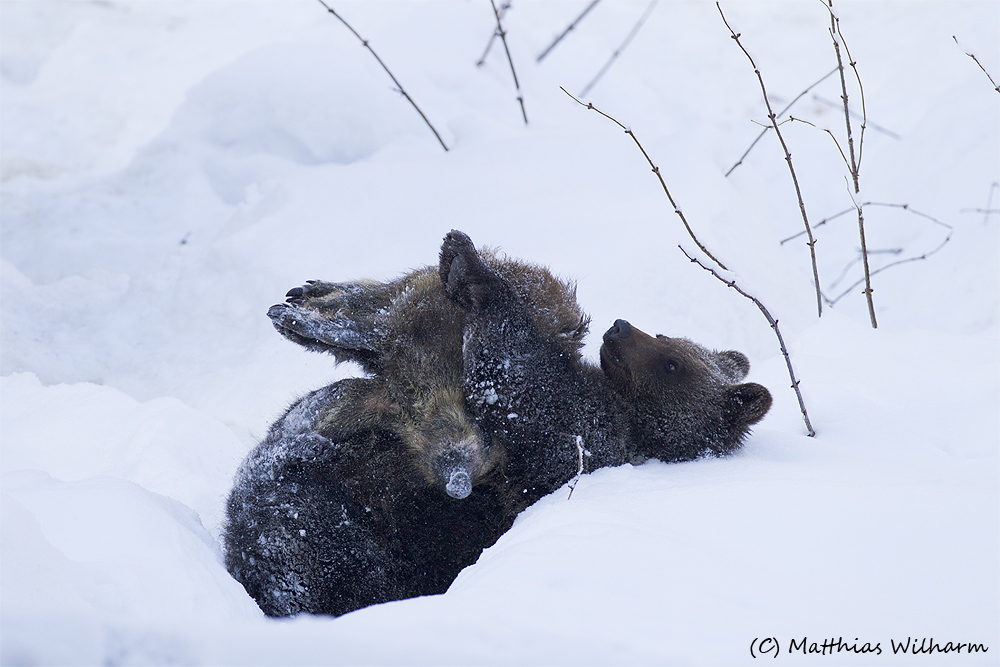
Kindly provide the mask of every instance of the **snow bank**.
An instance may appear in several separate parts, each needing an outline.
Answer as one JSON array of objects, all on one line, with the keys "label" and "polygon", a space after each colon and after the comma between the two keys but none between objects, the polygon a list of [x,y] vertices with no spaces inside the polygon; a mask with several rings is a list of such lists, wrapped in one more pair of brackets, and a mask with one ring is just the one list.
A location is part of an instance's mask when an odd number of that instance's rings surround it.
[{"label": "snow bank", "polygon": [[[1000,645],[1000,349],[1000,217],[992,212],[1000,198],[1000,101],[966,49],[995,76],[1000,72],[996,3],[837,2],[843,30],[864,81],[868,117],[862,175],[865,197],[912,207],[865,209],[875,266],[945,246],[933,255],[874,276],[880,329],[871,331],[863,298],[854,293],[816,319],[808,256],[801,240],[780,244],[802,227],[782,155],[767,136],[729,178],[722,177],[759,131],[765,113],[751,68],[721,23],[714,3],[662,3],[591,95],[594,103],[635,129],[698,234],[780,320],[818,437],[808,439],[772,333],[754,306],[684,259],[675,245],[691,244],[637,149],[617,127],[566,98],[589,81],[646,8],[646,2],[603,3],[539,65],[533,59],[581,8],[571,3],[516,3],[505,21],[530,123],[524,127],[500,45],[476,68],[494,22],[484,2],[336,3],[417,100],[452,149],[446,153],[355,38],[316,3],[0,3],[0,196],[0,483],[0,663],[15,664],[731,664],[750,660],[754,639],[776,638],[784,659],[825,660],[790,648],[792,639],[879,645],[881,655],[839,651],[829,662],[995,664]],[[776,404],[738,455],[725,459],[600,470],[538,502],[443,595],[376,606],[341,617],[268,620],[222,566],[218,539],[226,494],[239,461],[294,397],[357,371],[292,346],[273,332],[264,312],[304,279],[387,278],[435,260],[441,238],[451,227],[576,280],[597,332],[621,316],[643,328],[749,353],[752,380],[769,386]],[[807,2],[722,6],[760,66],[776,104],[783,105],[833,67],[825,9]],[[842,165],[828,136],[800,123],[785,126],[814,223],[851,206]],[[858,277],[856,226],[846,215],[817,228],[821,281],[833,295]],[[795,114],[840,133],[839,88],[833,77],[797,104]],[[894,655],[891,640],[983,643],[985,654]]]}]

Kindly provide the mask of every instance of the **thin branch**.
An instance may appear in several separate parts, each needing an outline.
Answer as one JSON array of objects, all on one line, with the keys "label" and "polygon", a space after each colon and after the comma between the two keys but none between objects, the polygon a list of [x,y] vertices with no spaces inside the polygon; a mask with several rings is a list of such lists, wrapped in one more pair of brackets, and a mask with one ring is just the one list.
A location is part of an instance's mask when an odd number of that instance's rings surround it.
[{"label": "thin branch", "polygon": [[[909,204],[887,203],[883,202],[865,201],[862,206],[867,207],[872,206],[898,208],[905,210],[914,215],[928,219],[938,225],[951,229],[950,226],[928,215],[911,208]],[[825,218],[814,226],[814,229],[824,225],[834,220],[855,210],[853,206]],[[802,231],[792,236],[782,240],[780,244],[793,240],[806,232]]]},{"label": "thin branch", "polygon": [[739,40],[739,36],[728,23],[722,11],[720,4],[716,2],[717,7],[727,28],[730,30],[732,38],[750,61],[757,76],[768,111],[768,117],[785,154],[785,158],[789,169],[798,201],[801,215],[808,239],[807,246],[809,247],[815,287],[818,317],[822,315],[822,294],[819,279],[819,274],[815,251],[815,241],[813,237],[801,191],[788,148],[780,131],[776,115],[772,110],[762,76],[752,57]]},{"label": "thin branch", "polygon": [[517,99],[520,105],[524,122],[527,126],[528,122],[525,110],[523,98],[520,89],[518,80],[514,66],[506,40],[506,33],[503,28],[500,14],[495,4],[494,0],[490,0],[497,23],[497,33],[501,39],[506,53],[514,81],[517,94]]},{"label": "thin branch", "polygon": [[[988,78],[996,91],[1000,94],[1000,86],[994,81],[992,77],[987,71],[974,54],[970,52],[966,52],[962,49],[965,54],[971,58],[972,58]],[[953,39],[960,49],[962,48],[957,39],[953,34]]]},{"label": "thin branch", "polygon": [[983,220],[984,225],[989,223],[990,215],[1000,214],[1000,209],[993,208],[993,199],[995,191],[1000,187],[1000,183],[995,182],[990,185],[990,187],[986,204],[984,208],[966,208],[960,209],[960,212],[965,213],[980,213],[984,215]]},{"label": "thin branch", "polygon": [[[476,63],[477,68],[483,66],[486,58],[493,45],[498,34],[498,32],[494,29],[482,55]],[[501,4],[498,14],[501,18],[505,15],[507,10],[511,8],[511,3],[509,1]]]},{"label": "thin branch", "polygon": [[[860,248],[857,257],[849,262],[844,268],[839,276],[832,281],[828,281],[827,285],[829,289],[833,289],[843,281],[848,275],[853,267],[861,261]],[[868,250],[868,256],[879,254],[889,254],[898,255],[903,252],[903,248],[890,248],[892,249],[874,250]],[[831,305],[830,299],[825,298],[826,304]]]},{"label": "thin branch", "polygon": [[567,499],[568,501],[571,497],[577,484],[584,472],[584,460],[585,450],[583,444],[583,438],[579,435],[573,435],[574,441],[577,450],[578,456],[578,471],[569,485],[570,490]]},{"label": "thin branch", "polygon": [[[882,133],[896,140],[902,140],[902,136],[897,133],[879,125],[863,119],[862,115],[857,113],[852,110],[850,113],[851,117],[863,120],[865,127],[869,127],[874,130]],[[828,107],[840,108],[842,104],[824,98],[815,93],[811,98],[815,101]]]},{"label": "thin branch", "polygon": [[[813,226],[813,229],[816,229],[839,217],[840,217],[855,210],[853,206],[852,207],[844,210],[825,218]],[[786,238],[780,241],[779,245],[784,245],[786,242],[791,241],[805,234],[805,231],[801,231],[796,234]]]},{"label": "thin branch", "polygon": [[809,121],[792,116],[790,116],[788,120],[790,122],[799,122],[810,126],[827,134],[832,139],[848,170],[852,170],[852,166],[842,148],[839,141],[830,129],[826,128],[822,128]]},{"label": "thin branch", "polygon": [[710,273],[723,283],[754,303],[762,313],[774,332],[778,340],[780,349],[785,360],[791,383],[791,387],[795,392],[809,437],[814,437],[816,434],[810,422],[805,404],[799,387],[800,381],[796,379],[794,371],[788,351],[778,327],[778,322],[769,312],[759,299],[744,290],[733,280],[726,280],[715,270],[705,265],[686,251],[682,246],[678,246],[683,254],[691,261]]},{"label": "thin branch", "polygon": [[331,14],[343,23],[371,54],[386,72],[392,80],[396,87],[396,90],[406,98],[418,113],[434,134],[446,152],[448,148],[437,131],[419,107],[406,91],[381,59],[372,48],[367,40],[361,37],[357,31],[343,18],[333,9],[322,0],[317,1]]},{"label": "thin branch", "polygon": [[[834,46],[841,83],[843,106],[850,159],[849,168],[854,187],[854,195],[860,195],[860,165],[862,144],[866,118],[861,80],[855,62],[851,58],[839,26],[839,20],[833,9],[833,0],[827,0],[827,8],[829,12],[831,24],[829,32]],[[848,56],[850,65],[855,73],[862,96],[862,119],[857,155],[855,151],[847,87],[840,47],[841,41],[844,41],[844,49]],[[864,224],[863,205],[852,197],[858,214],[858,222],[865,287],[864,292],[866,299],[872,328],[877,328],[877,320],[872,296],[871,275]]]},{"label": "thin branch", "polygon": [[633,132],[618,120],[597,108],[591,103],[585,103],[571,94],[564,87],[559,88],[580,105],[596,112],[616,124],[627,134],[631,137],[643,155],[660,182],[662,188],[674,210],[682,222],[688,234],[702,252],[724,270],[728,270],[723,263],[719,260],[698,240],[680,208],[672,196],[659,169],[653,162]]},{"label": "thin branch", "polygon": [[[940,245],[922,255],[896,261],[879,268],[871,272],[872,277],[892,267],[911,262],[926,259],[938,252],[950,239],[953,231],[953,227],[927,214],[912,208],[907,202],[903,204],[867,201],[860,206],[867,207],[881,207],[902,209],[913,215],[926,219],[936,225],[948,230],[946,237]],[[847,290],[832,299],[824,297],[828,305],[834,305],[844,297],[864,282],[863,278],[853,283]],[[852,207],[831,216],[820,223],[822,224],[844,215],[856,209]],[[874,251],[869,250],[867,254],[886,253],[899,254],[902,249],[890,249],[892,250]],[[835,285],[843,278],[843,275],[830,284]],[[854,260],[849,264],[848,268],[858,261]]]},{"label": "thin branch", "polygon": [[846,81],[838,36],[840,35],[839,20],[833,12],[833,1],[829,0],[828,9],[831,21],[830,34],[833,42],[841,84],[842,96],[842,104],[844,112],[847,140],[850,157],[849,167],[854,184],[855,193],[860,192],[859,173],[859,162],[856,157]]},{"label": "thin branch", "polygon": [[633,27],[619,47],[614,51],[609,59],[591,81],[587,85],[580,94],[581,97],[586,96],[592,87],[596,84],[631,41],[648,18],[657,4],[658,0],[651,0],[644,13]]},{"label": "thin branch", "polygon": [[972,211],[984,214],[983,225],[988,224],[990,215],[1000,213],[1000,209],[992,208],[994,192],[1000,187],[1000,183],[993,182],[990,187],[988,198],[985,208],[979,209],[962,209],[962,212]]},{"label": "thin branch", "polygon": [[875,202],[869,201],[864,204],[864,206],[875,206],[891,208],[899,208],[919,217],[922,217],[935,224],[949,230],[953,230],[952,226],[945,223],[929,215],[912,208],[908,203],[902,204],[895,203]]},{"label": "thin branch", "polygon": [[[888,269],[911,262],[925,260],[940,251],[950,240],[952,235],[950,230],[945,239],[937,246],[933,249],[919,256],[911,257],[896,261],[872,271],[872,275],[876,275]],[[854,291],[859,286],[864,282],[864,279],[859,279],[838,296],[829,301],[830,305],[834,305],[843,298]]]},{"label": "thin branch", "polygon": [[[840,28],[839,17],[835,19],[836,33],[840,42],[843,46],[848,58],[848,62],[854,73],[857,83],[862,107],[860,131],[858,146],[858,152],[856,164],[857,169],[860,170],[860,166],[862,162],[864,136],[867,126],[867,114],[865,101],[863,84],[854,59],[850,53],[848,44]],[[835,17],[832,10],[833,0],[828,0],[831,17]],[[848,123],[851,115],[856,115],[851,113],[848,108],[847,113]],[[846,86],[842,86],[844,90],[846,98]],[[845,108],[847,107],[845,98]]]},{"label": "thin branch", "polygon": [[575,28],[576,24],[580,22],[594,6],[598,4],[599,0],[592,0],[583,12],[570,23],[565,29],[536,59],[536,63],[540,63],[557,44],[571,31]]},{"label": "thin branch", "polygon": [[[834,68],[821,78],[809,86],[798,95],[783,109],[778,114],[779,118],[785,114],[795,103],[815,87],[837,72],[837,68]],[[771,129],[771,125],[766,125],[761,132],[735,164],[724,174],[727,178],[736,168],[742,164],[744,160],[767,131]]]}]

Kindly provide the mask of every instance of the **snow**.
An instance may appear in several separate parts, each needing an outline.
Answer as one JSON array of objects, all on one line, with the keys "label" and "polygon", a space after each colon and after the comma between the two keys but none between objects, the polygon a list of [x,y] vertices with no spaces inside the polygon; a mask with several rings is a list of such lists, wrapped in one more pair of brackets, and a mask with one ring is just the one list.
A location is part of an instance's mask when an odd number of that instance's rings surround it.
[{"label": "snow", "polygon": [[[996,78],[1000,75],[1000,7],[994,2],[836,2],[841,30],[862,77],[868,123],[860,175],[865,200],[911,207],[864,206],[872,267],[942,249],[872,276],[879,329],[871,330],[860,286],[817,319],[808,253],[803,241],[801,216],[781,149],[769,132],[728,179],[724,175],[758,134],[766,113],[755,75],[710,2],[662,2],[586,99],[636,132],[699,238],[780,321],[817,437],[808,438],[774,335],[756,307],[682,256],[691,241],[634,141],[617,126],[566,97],[588,83],[649,5],[643,0],[601,3],[538,65],[534,59],[585,6],[584,2],[516,2],[503,19],[530,123],[525,127],[501,44],[475,67],[496,21],[487,2],[337,2],[333,5],[371,44],[442,135],[447,153],[357,39],[315,2],[0,2],[0,243],[2,540],[0,544],[0,663],[9,664],[725,664],[751,662],[751,644],[775,637],[785,662],[996,664],[1000,645],[1000,219],[993,184],[1000,181],[1000,98],[969,52]],[[749,379],[770,387],[776,403],[739,453],[728,458],[597,470],[537,502],[442,595],[383,604],[336,618],[266,619],[222,565],[219,538],[225,498],[241,460],[294,398],[359,371],[293,345],[273,331],[266,310],[304,280],[387,279],[436,260],[440,240],[451,228],[578,281],[578,298],[594,319],[585,354],[595,359],[601,332],[619,316],[646,330],[745,352],[753,362]],[[835,65],[827,12],[820,3],[722,3],[779,109]],[[783,127],[816,236],[821,283],[832,298],[857,279],[859,238],[853,213],[816,224],[853,205],[844,164],[826,132],[793,122]],[[880,643],[882,654],[790,655],[791,641],[842,639],[848,644]],[[809,94],[791,112],[842,137],[844,113]],[[893,655],[891,642],[985,644],[985,654]],[[833,76],[813,90],[823,100],[840,100],[839,80]]]}]

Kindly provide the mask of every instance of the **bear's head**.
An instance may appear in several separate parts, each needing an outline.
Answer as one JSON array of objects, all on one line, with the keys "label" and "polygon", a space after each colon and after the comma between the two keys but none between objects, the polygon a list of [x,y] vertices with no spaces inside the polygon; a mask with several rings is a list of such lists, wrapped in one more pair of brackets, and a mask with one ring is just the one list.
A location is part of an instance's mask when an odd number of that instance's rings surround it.
[{"label": "bear's head", "polygon": [[470,419],[464,409],[463,398],[460,389],[438,391],[424,397],[406,423],[403,438],[410,448],[414,462],[429,484],[443,490],[454,499],[460,500],[470,496],[474,485],[498,465],[503,450],[485,443],[480,430]]},{"label": "bear's head", "polygon": [[687,339],[648,335],[623,320],[618,320],[604,335],[600,355],[601,367],[610,386],[625,402],[632,414],[633,441],[641,455],[666,460],[683,460],[709,453],[721,455],[737,449],[751,426],[763,418],[771,406],[772,398],[767,388],[755,383],[740,383],[749,372],[749,360],[739,351],[713,352]]}]

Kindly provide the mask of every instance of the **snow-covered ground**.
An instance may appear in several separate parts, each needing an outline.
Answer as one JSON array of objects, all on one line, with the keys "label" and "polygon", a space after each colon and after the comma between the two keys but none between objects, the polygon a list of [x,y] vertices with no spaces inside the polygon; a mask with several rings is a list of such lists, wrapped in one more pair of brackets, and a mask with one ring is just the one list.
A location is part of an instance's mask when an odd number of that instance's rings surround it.
[{"label": "snow-covered ground", "polygon": [[[803,225],[783,154],[770,132],[728,178],[724,176],[767,121],[757,79],[711,2],[662,2],[587,99],[634,129],[701,239],[780,320],[817,436],[808,438],[773,333],[755,306],[685,259],[676,245],[693,246],[641,154],[619,127],[568,99],[590,81],[648,6],[644,0],[600,3],[540,64],[534,59],[588,2],[516,2],[504,20],[529,122],[525,127],[500,42],[476,68],[495,24],[488,2],[335,2],[334,6],[370,42],[452,149],[446,153],[365,48],[316,1],[64,2],[0,2],[2,149],[2,518],[0,661],[5,664],[729,664],[751,662],[776,639],[783,661],[807,664],[997,664],[1000,659],[1000,213],[1000,96],[968,52],[1000,79],[1000,4],[994,2],[836,2],[844,36],[864,84],[863,200],[910,206],[865,208],[872,267],[941,250],[873,277],[879,328],[872,331],[859,287],[817,319],[807,247],[797,234]],[[222,504],[239,461],[290,401],[309,390],[356,372],[287,342],[274,332],[264,312],[304,279],[388,278],[436,259],[440,239],[452,228],[575,279],[598,334],[619,316],[649,330],[748,353],[752,380],[770,386],[776,403],[739,455],[724,459],[600,470],[538,502],[443,595],[371,607],[340,618],[266,619],[220,563]],[[846,145],[838,77],[832,76],[798,101],[791,114],[811,122],[782,125],[816,232],[821,284],[832,299],[860,277],[856,216],[818,222],[851,206],[846,170],[827,127]],[[835,66],[827,11],[820,2],[730,2],[722,8],[760,69],[777,109]],[[906,638],[967,645],[958,653],[893,653]],[[989,650],[968,656],[969,641]]]}]

